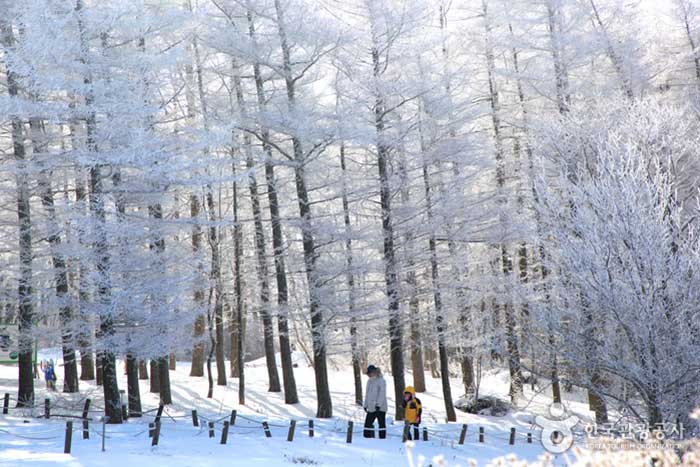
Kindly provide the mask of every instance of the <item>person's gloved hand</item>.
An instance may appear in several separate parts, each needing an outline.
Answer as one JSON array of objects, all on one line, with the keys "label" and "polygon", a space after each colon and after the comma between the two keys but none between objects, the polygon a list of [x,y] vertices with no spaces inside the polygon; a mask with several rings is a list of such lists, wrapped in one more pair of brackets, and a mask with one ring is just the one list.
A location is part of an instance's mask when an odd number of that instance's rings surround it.
[{"label": "person's gloved hand", "polygon": [[419,416],[417,416],[416,420],[416,424],[420,424],[421,422],[421,417]]},{"label": "person's gloved hand", "polygon": [[380,407],[379,406],[375,406],[375,412],[379,412],[380,411]]},{"label": "person's gloved hand", "polygon": [[366,414],[367,412],[368,414],[368,409],[365,407],[363,407],[363,408]]}]

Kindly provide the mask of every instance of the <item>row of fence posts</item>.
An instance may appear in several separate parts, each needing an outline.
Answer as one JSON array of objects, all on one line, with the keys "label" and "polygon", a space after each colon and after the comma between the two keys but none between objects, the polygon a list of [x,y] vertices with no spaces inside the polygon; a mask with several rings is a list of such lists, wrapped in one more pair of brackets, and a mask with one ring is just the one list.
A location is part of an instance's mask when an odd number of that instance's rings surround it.
[{"label": "row of fence posts", "polygon": [[[223,427],[220,442],[220,444],[227,444],[229,430],[231,426],[235,425],[237,414],[237,410],[232,410],[229,420],[223,421]],[[297,421],[295,420],[290,420],[287,436],[287,441],[292,442],[295,434]],[[200,427],[199,417],[196,409],[191,410],[192,423],[194,427]],[[209,420],[207,423],[209,438],[215,438],[215,422]],[[266,421],[262,421],[262,426],[264,433],[267,438],[271,438],[272,436],[269,423]],[[308,437],[314,437],[314,424],[313,420],[308,420]]]},{"label": "row of fence posts", "polygon": [[[463,424],[460,433],[458,444],[462,445],[464,444],[468,428],[468,424]],[[511,427],[509,435],[509,445],[515,445],[516,428]],[[479,427],[478,436],[478,440],[480,443],[484,443],[485,434],[484,427]],[[527,443],[530,444],[532,443],[532,433],[528,432],[527,435]]]},{"label": "row of fence posts", "polygon": [[[229,422],[224,420],[220,444],[227,444],[229,428],[236,423],[237,410],[232,410]],[[421,433],[419,427],[413,426],[413,435],[411,438],[411,425],[405,422],[403,434],[403,443],[411,439],[419,440]],[[346,443],[351,445],[353,438],[354,423],[351,419],[347,424],[346,437]],[[287,436],[287,441],[292,442],[294,438],[297,420],[290,420]],[[463,424],[460,433],[458,444],[462,446],[465,442],[468,428],[468,424]],[[193,409],[191,412],[193,427],[199,427],[199,419],[197,410]],[[272,437],[268,421],[262,421],[262,427],[267,439]],[[515,445],[516,428],[511,427],[509,437],[509,445]],[[210,439],[215,437],[215,423],[209,420],[208,425]],[[308,420],[308,433],[309,437],[314,437],[314,420]],[[422,429],[422,441],[429,441],[429,430],[425,425]],[[485,436],[484,427],[479,427],[479,442],[483,444]],[[527,432],[527,443],[532,444],[532,433]]]},{"label": "row of fence posts", "polygon": [[[44,398],[44,418],[49,419],[51,418],[51,400],[48,398]],[[84,420],[88,418],[87,417],[91,401],[88,397],[85,402],[81,418]],[[10,394],[6,393],[4,398],[3,407],[3,414],[7,414],[9,409],[9,395]],[[127,408],[125,404],[122,404],[122,413],[123,419],[128,418]],[[68,417],[77,418],[70,415],[54,415],[61,417]]]},{"label": "row of fence posts", "polygon": [[[89,411],[91,403],[91,399],[87,398],[84,403],[82,413],[80,417],[82,421],[82,439],[89,439]],[[64,453],[69,454],[72,448],[72,442],[73,420],[66,421],[64,444]],[[43,417],[47,419],[51,419],[51,400],[48,398],[44,398],[44,413]],[[5,392],[3,399],[2,414],[6,416],[9,412],[10,394]],[[107,420],[103,416],[102,445],[102,451],[105,450],[105,425]],[[125,411],[126,407],[123,403],[122,408],[124,417],[126,417]],[[57,415],[59,416],[77,418],[69,415]],[[160,408],[158,413],[162,413],[162,408]]]},{"label": "row of fence posts", "polygon": [[[155,421],[149,424],[149,438],[151,438],[151,446],[158,446],[161,427],[160,419],[163,412],[160,406]],[[226,445],[230,428],[235,423],[237,411],[233,410],[230,419],[223,422],[223,427],[219,444]],[[403,434],[403,442],[413,439],[418,441],[421,433],[418,427],[413,427],[413,438],[411,438],[411,425],[405,423]],[[65,453],[71,453],[72,430],[73,422],[69,420],[66,424],[66,430],[64,448]],[[346,436],[346,443],[351,445],[353,438],[354,421],[348,421]],[[292,442],[294,438],[297,420],[291,420],[288,430],[287,441]],[[464,445],[468,427],[463,423],[458,442],[459,445]],[[209,438],[215,438],[215,424],[212,420],[207,422]],[[89,439],[88,420],[84,416],[83,423],[83,439]],[[268,422],[263,420],[262,425],[266,437],[271,438],[272,436]],[[516,428],[510,428],[509,445],[515,445]],[[193,426],[200,427],[196,409],[192,411],[192,418]],[[429,431],[427,427],[422,427],[422,441],[429,441]],[[480,443],[484,442],[485,435],[483,427],[479,427],[478,438]],[[309,437],[314,437],[314,425],[313,420],[309,420]],[[532,444],[532,434],[527,432],[527,443]],[[103,423],[102,449],[104,452],[104,425]],[[88,402],[85,407],[90,407]]]},{"label": "row of fence posts", "polygon": [[[149,436],[152,446],[158,446],[161,427],[161,419],[164,408],[163,404],[159,404],[154,422],[149,423]],[[88,415],[91,401],[88,397],[84,404],[81,418],[82,422],[82,439],[89,439],[89,420]],[[230,427],[236,424],[237,410],[232,410],[229,420],[224,421],[220,440],[220,444],[227,444]],[[411,439],[418,440],[421,433],[418,427],[413,427],[413,436],[411,436],[411,424],[405,423],[402,437],[404,442]],[[71,453],[73,421],[66,421],[66,427],[64,449],[65,453]],[[287,441],[292,442],[295,434],[297,421],[291,419],[287,435]],[[346,443],[351,444],[353,439],[354,421],[348,421],[346,436]],[[459,436],[458,445],[464,445],[469,425],[463,423]],[[10,393],[4,394],[2,414],[7,414],[9,410]],[[200,427],[199,416],[195,408],[191,411],[192,423],[194,427]],[[44,406],[44,417],[49,419],[51,415],[50,399],[46,398]],[[209,438],[215,438],[215,424],[212,420],[207,422]],[[263,421],[262,426],[266,437],[271,439],[272,435],[268,421]],[[314,437],[314,420],[308,420],[308,437]],[[509,445],[515,445],[516,428],[510,428]],[[478,436],[478,441],[483,444],[485,436],[484,427],[479,427]],[[422,427],[422,441],[429,441],[429,431],[427,427]],[[102,443],[102,450],[105,450],[105,428],[106,420],[103,418]],[[527,433],[527,443],[532,444],[532,433]]]}]

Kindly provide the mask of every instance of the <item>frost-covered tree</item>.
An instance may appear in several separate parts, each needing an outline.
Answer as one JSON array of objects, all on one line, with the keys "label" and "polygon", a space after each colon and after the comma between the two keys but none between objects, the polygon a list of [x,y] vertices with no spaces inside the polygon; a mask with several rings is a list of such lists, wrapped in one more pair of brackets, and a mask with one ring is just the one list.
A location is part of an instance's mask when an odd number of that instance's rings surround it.
[{"label": "frost-covered tree", "polygon": [[[540,318],[545,328],[548,320],[554,320],[557,337],[555,351],[576,370],[569,377],[595,394],[619,401],[637,417],[646,420],[651,426],[680,417],[684,419],[697,401],[697,386],[700,368],[693,357],[698,351],[698,288],[696,270],[700,252],[693,214],[688,216],[684,173],[694,169],[691,156],[698,148],[695,124],[686,118],[687,109],[670,106],[648,99],[629,106],[621,100],[610,109],[573,107],[570,114],[555,124],[542,139],[551,177],[541,180],[539,211],[547,230],[548,267],[554,308],[540,308]],[[620,389],[626,384],[636,396],[631,397]]]}]

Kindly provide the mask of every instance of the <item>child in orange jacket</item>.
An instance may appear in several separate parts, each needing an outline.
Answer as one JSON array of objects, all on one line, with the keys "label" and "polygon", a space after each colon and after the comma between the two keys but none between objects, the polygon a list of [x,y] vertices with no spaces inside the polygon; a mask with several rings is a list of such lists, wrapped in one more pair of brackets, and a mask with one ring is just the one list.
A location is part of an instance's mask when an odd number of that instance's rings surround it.
[{"label": "child in orange jacket", "polygon": [[[415,389],[411,386],[407,386],[404,391],[403,396],[403,403],[405,418],[406,422],[413,427],[413,439],[418,440],[419,438],[419,426],[421,421],[422,411],[422,403],[416,396]],[[408,437],[411,439],[411,434],[409,429]]]}]

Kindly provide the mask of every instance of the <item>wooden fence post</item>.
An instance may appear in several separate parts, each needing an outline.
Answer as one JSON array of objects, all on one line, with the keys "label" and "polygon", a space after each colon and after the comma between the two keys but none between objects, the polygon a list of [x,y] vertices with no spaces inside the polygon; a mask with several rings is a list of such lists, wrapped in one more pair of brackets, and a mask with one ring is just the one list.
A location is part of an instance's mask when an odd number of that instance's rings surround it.
[{"label": "wooden fence post", "polygon": [[532,442],[532,433],[528,432],[527,435],[527,443],[531,444]]},{"label": "wooden fence post", "polygon": [[8,414],[9,408],[10,395],[9,393],[5,393],[4,396],[2,413],[5,415]]},{"label": "wooden fence post", "polygon": [[88,419],[83,419],[82,424],[82,436],[84,440],[87,439],[89,439],[89,423]]},{"label": "wooden fence post", "polygon": [[210,438],[214,438],[215,434],[214,426],[214,422],[210,421],[208,423],[208,428],[209,436]]},{"label": "wooden fence post", "polygon": [[428,441],[428,431],[427,427],[423,427],[423,441]]},{"label": "wooden fence post", "polygon": [[102,419],[102,431],[101,444],[101,448],[102,452],[105,452],[105,448],[106,430],[106,425],[108,418],[109,417],[103,416]]},{"label": "wooden fence post", "polygon": [[150,423],[149,424],[149,438],[151,438],[154,436],[155,428],[156,424],[152,422]]},{"label": "wooden fence post", "polygon": [[514,445],[515,441],[515,436],[516,430],[513,426],[510,430],[509,444],[512,445]]},{"label": "wooden fence post", "polygon": [[482,443],[484,442],[484,429],[483,427],[479,427],[479,442]]},{"label": "wooden fence post", "polygon": [[159,404],[158,410],[154,421],[156,423],[160,423],[160,420],[164,409],[164,405],[161,401]]},{"label": "wooden fence post", "polygon": [[230,425],[235,425],[236,420],[237,416],[237,412],[235,409],[231,411],[230,420]]},{"label": "wooden fence post", "polygon": [[313,420],[309,420],[308,424],[309,432],[308,430],[309,436],[310,438],[314,437],[314,422]]},{"label": "wooden fence post", "polygon": [[72,432],[73,422],[71,421],[67,421],[66,424],[65,432],[64,449],[64,453],[66,454],[70,454],[71,452],[72,440]]},{"label": "wooden fence post", "polygon": [[468,427],[467,424],[463,424],[461,430],[458,444],[461,445],[463,445],[464,444],[467,431]]},{"label": "wooden fence post", "polygon": [[47,419],[51,418],[50,417],[50,400],[49,398],[45,398],[44,405],[44,417]]},{"label": "wooden fence post", "polygon": [[269,438],[271,437],[271,434],[268,422],[267,421],[263,421],[262,424],[265,434],[266,437]]},{"label": "wooden fence post", "polygon": [[193,426],[196,427],[200,426],[199,425],[199,421],[197,411],[196,409],[193,409],[191,412]]},{"label": "wooden fence post", "polygon": [[352,443],[353,431],[354,422],[351,419],[348,423],[346,438],[346,443],[350,444]]},{"label": "wooden fence post", "polygon": [[155,423],[155,428],[153,434],[151,445],[152,446],[157,446],[159,441],[159,437],[161,428],[161,424],[159,420],[158,422]]},{"label": "wooden fence post", "polygon": [[295,432],[296,420],[290,420],[290,424],[288,432],[287,440],[288,442],[292,442],[294,437]]},{"label": "wooden fence post", "polygon": [[83,439],[89,439],[89,423],[88,418],[89,410],[91,402],[91,399],[87,398],[84,405],[82,415],[83,434],[82,435]]},{"label": "wooden fence post", "polygon": [[230,423],[229,421],[224,421],[223,424],[223,428],[220,441],[220,444],[225,445],[227,442],[228,435]]}]

